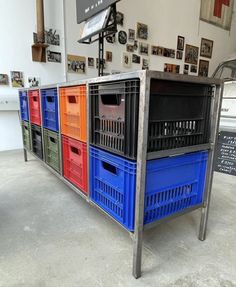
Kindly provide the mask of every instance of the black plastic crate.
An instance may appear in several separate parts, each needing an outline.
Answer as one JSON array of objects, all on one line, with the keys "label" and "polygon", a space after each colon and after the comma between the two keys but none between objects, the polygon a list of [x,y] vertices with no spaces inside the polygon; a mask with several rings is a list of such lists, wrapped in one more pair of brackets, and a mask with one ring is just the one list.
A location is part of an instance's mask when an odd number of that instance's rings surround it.
[{"label": "black plastic crate", "polygon": [[42,135],[42,131],[41,127],[40,127],[36,125],[31,125],[32,144],[32,152],[41,159],[43,159],[43,150]]},{"label": "black plastic crate", "polygon": [[91,126],[91,143],[118,154],[126,156],[132,159],[136,157],[137,143],[138,115],[139,99],[140,83],[139,79],[135,79],[126,81],[114,82],[100,84],[90,85],[91,107],[92,111],[91,112],[92,117]]},{"label": "black plastic crate", "polygon": [[[204,84],[184,82],[177,82],[165,80],[151,79],[150,92],[150,97],[148,143],[148,152],[152,152],[209,143],[210,115],[211,103],[213,91],[213,87],[209,84]],[[140,81],[137,78],[125,81],[90,84],[91,110],[91,143],[102,148],[131,159],[136,159],[137,153],[138,112],[139,108]]]}]

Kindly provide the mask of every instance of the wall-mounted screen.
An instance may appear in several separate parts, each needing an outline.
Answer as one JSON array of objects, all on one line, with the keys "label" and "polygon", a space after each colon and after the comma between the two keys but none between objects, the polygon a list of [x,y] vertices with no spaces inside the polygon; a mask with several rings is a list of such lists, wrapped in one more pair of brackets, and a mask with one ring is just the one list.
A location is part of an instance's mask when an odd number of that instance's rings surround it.
[{"label": "wall-mounted screen", "polygon": [[78,24],[88,19],[107,8],[113,4],[121,0],[76,0],[77,20],[77,22]]}]

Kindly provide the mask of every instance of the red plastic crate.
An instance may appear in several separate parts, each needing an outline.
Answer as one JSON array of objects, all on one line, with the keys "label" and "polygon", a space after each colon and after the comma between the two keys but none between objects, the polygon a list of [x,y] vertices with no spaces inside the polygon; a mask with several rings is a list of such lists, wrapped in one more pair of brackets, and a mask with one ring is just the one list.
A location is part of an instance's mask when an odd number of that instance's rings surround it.
[{"label": "red plastic crate", "polygon": [[41,126],[41,112],[40,97],[39,90],[32,90],[28,92],[29,99],[30,117],[32,123],[37,125]]},{"label": "red plastic crate", "polygon": [[62,136],[63,158],[63,171],[64,177],[80,189],[85,193],[87,194],[87,144],[84,143],[74,139],[64,136]]}]

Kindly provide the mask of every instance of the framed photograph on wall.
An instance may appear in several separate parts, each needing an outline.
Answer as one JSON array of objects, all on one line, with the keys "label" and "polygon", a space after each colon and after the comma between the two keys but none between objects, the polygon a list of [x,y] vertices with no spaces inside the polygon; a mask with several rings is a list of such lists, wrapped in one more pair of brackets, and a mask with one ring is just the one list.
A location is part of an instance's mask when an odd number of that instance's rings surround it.
[{"label": "framed photograph on wall", "polygon": [[0,86],[8,86],[9,84],[9,78],[7,74],[0,74]]},{"label": "framed photograph on wall", "polygon": [[94,68],[95,64],[94,58],[92,57],[88,57],[88,67],[93,68]]},{"label": "framed photograph on wall", "polygon": [[20,88],[24,87],[24,77],[23,72],[17,71],[13,71],[9,72],[11,73],[11,79],[12,87],[15,88]]},{"label": "framed photograph on wall", "polygon": [[182,60],[183,56],[183,51],[181,51],[177,50],[176,55],[176,59]]},{"label": "framed photograph on wall", "polygon": [[199,48],[196,46],[186,44],[185,53],[185,62],[190,64],[197,65],[198,63]]},{"label": "framed photograph on wall", "polygon": [[131,66],[131,57],[129,53],[124,52],[122,58],[122,62],[124,67],[126,68],[130,68]]},{"label": "framed photograph on wall", "polygon": [[68,53],[67,57],[68,71],[68,73],[75,73],[84,74],[86,71],[86,57],[74,55],[69,55]]},{"label": "framed photograph on wall", "polygon": [[106,61],[108,62],[112,62],[113,56],[112,52],[110,51],[106,51]]},{"label": "framed photograph on wall", "polygon": [[199,68],[198,75],[204,77],[208,77],[209,69],[209,61],[204,60],[200,60],[199,63]]},{"label": "framed photograph on wall", "polygon": [[139,48],[139,53],[142,55],[144,55],[148,56],[149,52],[149,44],[141,42],[140,41]]},{"label": "framed photograph on wall", "polygon": [[139,64],[140,64],[141,60],[140,56],[136,55],[137,54],[132,54],[132,63]]},{"label": "framed photograph on wall", "polygon": [[141,23],[137,23],[137,38],[145,40],[149,39],[148,38],[148,25]]},{"label": "framed photograph on wall", "polygon": [[181,50],[182,52],[184,50],[185,38],[182,36],[178,36],[177,41],[177,50]]},{"label": "framed photograph on wall", "polygon": [[128,32],[128,40],[130,41],[134,41],[135,39],[135,30],[133,29],[129,29]]},{"label": "framed photograph on wall", "polygon": [[213,41],[208,39],[203,38],[201,39],[200,56],[208,58],[211,58],[212,56],[213,46],[214,42]]}]

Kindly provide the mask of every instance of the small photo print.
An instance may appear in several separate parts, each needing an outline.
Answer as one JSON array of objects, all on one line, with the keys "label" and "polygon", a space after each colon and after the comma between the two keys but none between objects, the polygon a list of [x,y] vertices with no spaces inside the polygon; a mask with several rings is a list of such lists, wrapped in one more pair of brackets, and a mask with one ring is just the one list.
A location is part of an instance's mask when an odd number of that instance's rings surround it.
[{"label": "small photo print", "polygon": [[86,57],[74,55],[69,55],[68,53],[67,57],[68,73],[73,73],[84,74],[86,71]]},{"label": "small photo print", "polygon": [[9,78],[7,74],[0,74],[0,86],[8,86],[9,84]]},{"label": "small photo print", "polygon": [[133,29],[129,29],[128,32],[128,40],[130,41],[134,41],[135,39],[135,30]]},{"label": "small photo print", "polygon": [[201,41],[200,56],[208,58],[211,58],[212,56],[213,46],[214,42],[213,41],[208,39],[202,38]]},{"label": "small photo print", "polygon": [[178,65],[166,63],[164,65],[164,72],[179,74],[180,70],[180,66]]},{"label": "small photo print", "polygon": [[142,70],[149,70],[149,59],[143,58],[142,61]]},{"label": "small photo print", "polygon": [[182,50],[183,51],[184,50],[185,38],[182,36],[178,36],[177,41],[177,50]]},{"label": "small photo print", "polygon": [[134,46],[129,44],[127,44],[126,47],[127,52],[132,52],[133,54],[134,50]]},{"label": "small photo print", "polygon": [[154,55],[158,55],[158,46],[151,46],[151,54]]},{"label": "small photo print", "polygon": [[132,57],[132,63],[140,64],[141,59],[140,56],[139,56],[135,54],[133,54]]},{"label": "small photo print", "polygon": [[60,45],[60,37],[56,30],[50,29],[48,30],[46,30],[45,33],[45,42],[49,45],[61,46]]},{"label": "small photo print", "polygon": [[196,65],[198,64],[198,60],[199,48],[196,46],[194,46],[186,44],[185,55],[185,62],[191,64]]},{"label": "small photo print", "polygon": [[131,66],[131,57],[129,53],[124,52],[123,55],[123,60],[122,58],[123,66],[126,68],[130,68]]},{"label": "small photo print", "polygon": [[40,86],[40,78],[38,77],[28,77],[28,84],[29,88],[38,87]]},{"label": "small photo print", "polygon": [[149,39],[148,38],[148,25],[141,23],[137,23],[137,38],[145,40]]},{"label": "small photo print", "polygon": [[94,58],[90,57],[88,57],[88,67],[93,68],[95,67]]},{"label": "small photo print", "polygon": [[47,53],[47,60],[48,62],[61,63],[61,53],[57,52],[55,52],[48,50]]},{"label": "small photo print", "polygon": [[15,71],[11,71],[11,79],[12,87],[17,88],[25,87],[24,86],[24,79],[23,72]]},{"label": "small photo print", "polygon": [[200,60],[199,62],[199,66],[198,75],[204,77],[208,77],[209,67],[209,61],[204,60]]},{"label": "small photo print", "polygon": [[[124,14],[120,12],[117,12],[116,15],[116,21],[118,25],[123,26],[124,24]],[[113,18],[114,20],[114,17]]]},{"label": "small photo print", "polygon": [[175,58],[175,50],[174,49],[164,48],[163,55],[164,57]]},{"label": "small photo print", "polygon": [[134,44],[133,46],[135,51],[138,49],[138,41],[136,40],[135,39]]},{"label": "small photo print", "polygon": [[183,51],[177,51],[176,54],[176,59],[182,60],[183,58]]},{"label": "small photo print", "polygon": [[139,53],[142,55],[147,55],[148,57],[149,51],[149,44],[148,44],[141,42],[140,41],[139,48]]},{"label": "small photo print", "polygon": [[113,56],[112,52],[110,51],[106,51],[106,61],[108,62],[112,62]]},{"label": "small photo print", "polygon": [[188,75],[189,71],[189,65],[186,65],[185,63],[184,68],[184,74],[187,75]]},{"label": "small photo print", "polygon": [[191,65],[190,70],[191,73],[197,73],[197,65]]}]

